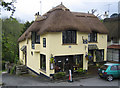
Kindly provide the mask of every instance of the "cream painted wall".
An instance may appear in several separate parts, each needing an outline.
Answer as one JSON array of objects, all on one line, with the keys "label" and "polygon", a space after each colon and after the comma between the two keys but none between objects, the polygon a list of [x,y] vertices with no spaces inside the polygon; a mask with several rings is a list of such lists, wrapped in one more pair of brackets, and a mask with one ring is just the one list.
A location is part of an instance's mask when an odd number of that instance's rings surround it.
[{"label": "cream painted wall", "polygon": [[[83,44],[82,37],[85,39],[88,39],[88,34],[77,32],[77,44],[73,45],[63,45],[62,42],[62,31],[61,33],[59,32],[52,32],[48,34],[49,41],[48,39],[49,43],[49,47],[50,45],[49,50],[50,54],[52,54],[54,56],[59,56],[68,55],[72,55],[83,54],[83,69],[86,69],[87,71],[87,63],[88,63],[86,59],[85,58],[85,54],[88,53],[88,44]],[[71,48],[68,47],[71,46]],[[85,48],[86,46],[86,50]]]},{"label": "cream painted wall", "polygon": [[[26,45],[27,47],[27,66],[38,73],[38,74],[42,73],[49,77],[50,77],[50,74],[54,74],[54,70],[50,70],[50,63],[49,59],[51,58],[51,53],[54,56],[71,55],[83,54],[83,69],[88,69],[88,62],[85,58],[86,53],[88,53],[88,44],[83,44],[82,38],[84,39],[88,39],[88,34],[83,33],[79,32],[77,32],[77,44],[75,45],[63,45],[62,42],[62,32],[50,32],[46,34],[40,36],[40,44],[35,44],[35,49],[32,49],[31,46],[31,39],[28,39],[28,43],[27,45],[27,40],[25,40],[21,42],[19,42],[19,59],[22,60],[23,60],[23,64],[25,64],[25,60],[23,58],[23,54],[21,50],[20,50],[23,45]],[[105,49],[105,60],[106,60],[107,44],[107,35],[103,34],[98,34],[98,43],[94,43],[98,45],[99,49]],[[46,72],[42,70],[40,70],[40,54],[42,54],[46,55]],[[43,38],[46,38],[46,48],[43,48]],[[32,57],[31,52],[33,52],[33,56]],[[68,47],[71,46],[71,48]]]},{"label": "cream painted wall", "polygon": [[[55,73],[51,70],[50,72],[49,67],[50,69],[49,64],[49,59],[50,57],[49,50],[48,46],[49,48],[48,42],[48,38],[47,34],[40,36],[40,44],[35,44],[35,49],[32,49],[31,44],[31,39],[28,39],[28,43],[27,45],[27,40],[25,40],[19,43],[19,57],[20,61],[23,60],[23,64],[25,64],[25,59],[21,58],[23,57],[23,54],[21,50],[20,50],[23,45],[26,45],[27,47],[27,66],[39,74],[42,73],[48,76],[49,76],[51,71],[51,73]],[[47,62],[46,67],[46,71],[40,70],[40,54],[42,54],[46,55],[46,64]],[[43,38],[46,38],[46,48],[43,48]],[[33,52],[33,55],[30,53]]]},{"label": "cream painted wall", "polygon": [[[97,42],[95,43],[87,43],[90,44],[96,44],[98,47],[98,49],[104,49],[104,61],[108,60],[107,59],[107,34],[97,34]],[[94,59],[94,61],[95,61],[95,60]]]}]

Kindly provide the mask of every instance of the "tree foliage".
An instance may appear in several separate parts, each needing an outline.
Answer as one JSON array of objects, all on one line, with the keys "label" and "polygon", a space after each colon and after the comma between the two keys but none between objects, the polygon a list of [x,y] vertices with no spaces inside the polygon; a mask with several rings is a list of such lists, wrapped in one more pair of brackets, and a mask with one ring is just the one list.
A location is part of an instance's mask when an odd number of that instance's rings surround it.
[{"label": "tree foliage", "polygon": [[30,22],[28,21],[24,24],[23,31],[22,29],[21,34],[23,34],[30,26],[34,21]]},{"label": "tree foliage", "polygon": [[12,0],[12,2],[5,2],[4,0],[0,0],[0,4],[4,9],[8,11],[12,11],[12,12],[10,17],[12,17],[15,11],[16,6],[15,8],[14,3],[16,2]]},{"label": "tree foliage", "polygon": [[18,44],[17,40],[18,40],[20,33],[21,35],[21,30],[22,30],[24,25],[20,23],[14,18],[10,18],[8,19],[2,20],[2,59],[6,61],[14,62],[16,58],[17,60],[18,58]]},{"label": "tree foliage", "polygon": [[18,50],[19,48],[18,43],[17,41],[20,36],[21,34],[22,36],[23,32],[25,32],[28,27],[33,23],[33,21],[31,22],[28,21],[24,24],[18,22],[20,21],[18,21],[14,18],[8,18],[3,20],[2,21],[2,60],[6,61],[10,61],[12,63],[16,63],[16,60],[18,60],[19,53]]}]

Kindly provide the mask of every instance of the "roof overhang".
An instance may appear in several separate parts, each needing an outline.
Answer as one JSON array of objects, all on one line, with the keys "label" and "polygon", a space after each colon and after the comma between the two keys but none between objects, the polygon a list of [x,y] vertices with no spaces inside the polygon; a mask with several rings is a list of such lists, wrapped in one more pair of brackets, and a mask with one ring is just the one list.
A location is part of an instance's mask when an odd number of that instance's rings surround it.
[{"label": "roof overhang", "polygon": [[111,45],[106,48],[110,49],[120,49],[120,45]]},{"label": "roof overhang", "polygon": [[98,49],[98,46],[95,44],[88,44],[88,49],[90,50],[94,50]]}]

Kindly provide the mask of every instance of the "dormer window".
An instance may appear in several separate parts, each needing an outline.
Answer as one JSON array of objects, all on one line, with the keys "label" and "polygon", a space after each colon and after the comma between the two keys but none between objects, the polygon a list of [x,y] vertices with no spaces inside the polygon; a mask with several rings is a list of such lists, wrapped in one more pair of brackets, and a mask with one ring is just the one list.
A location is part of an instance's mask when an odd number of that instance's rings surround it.
[{"label": "dormer window", "polygon": [[89,34],[88,35],[88,42],[97,42],[97,32],[93,32]]},{"label": "dormer window", "polygon": [[63,44],[76,44],[76,31],[74,30],[66,30],[68,31],[63,31],[62,34],[62,40]]}]

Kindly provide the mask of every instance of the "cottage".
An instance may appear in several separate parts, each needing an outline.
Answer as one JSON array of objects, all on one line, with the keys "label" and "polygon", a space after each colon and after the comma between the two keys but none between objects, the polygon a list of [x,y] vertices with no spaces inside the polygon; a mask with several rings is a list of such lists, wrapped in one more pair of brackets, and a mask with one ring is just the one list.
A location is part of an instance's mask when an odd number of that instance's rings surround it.
[{"label": "cottage", "polygon": [[100,61],[106,61],[107,43],[107,30],[97,17],[91,14],[86,13],[72,12],[62,4],[61,4],[53,8],[43,15],[39,17],[39,14],[36,14],[36,18],[34,23],[28,28],[18,40],[19,44],[19,58],[27,67],[33,71],[38,74],[43,74],[49,77],[56,73],[60,71],[64,72],[68,72],[69,69],[72,69],[76,67],[79,68],[83,68],[84,70],[88,70],[88,63],[90,58],[88,56],[92,57],[90,61],[92,60],[93,62]]},{"label": "cottage", "polygon": [[107,54],[108,54],[107,57],[107,61],[118,62],[120,62],[120,26],[119,28],[120,24],[120,16],[115,17],[103,19],[105,20],[103,22],[104,24],[107,28],[109,32],[108,35],[108,46],[107,49],[108,47]]}]

